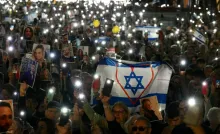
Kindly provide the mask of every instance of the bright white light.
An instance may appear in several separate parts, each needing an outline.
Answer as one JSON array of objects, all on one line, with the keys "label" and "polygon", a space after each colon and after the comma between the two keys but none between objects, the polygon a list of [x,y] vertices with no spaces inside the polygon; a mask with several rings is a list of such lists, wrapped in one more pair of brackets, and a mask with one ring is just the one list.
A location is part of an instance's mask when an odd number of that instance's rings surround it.
[{"label": "bright white light", "polygon": [[188,101],[188,105],[192,107],[193,105],[194,107],[196,103],[195,98],[190,98]]},{"label": "bright white light", "polygon": [[180,41],[177,41],[177,44],[180,44]]},{"label": "bright white light", "polygon": [[138,14],[142,17],[143,16],[143,12],[141,12]]},{"label": "bright white light", "polygon": [[187,65],[186,64],[186,60],[181,60],[180,64],[183,66]]},{"label": "bright white light", "polygon": [[95,56],[92,56],[92,60],[95,60],[96,59]]},{"label": "bright white light", "polygon": [[218,60],[217,56],[215,59],[216,60]]},{"label": "bright white light", "polygon": [[50,57],[53,58],[55,57],[55,54],[54,53],[50,53]]},{"label": "bright white light", "polygon": [[12,39],[12,37],[10,36],[8,36],[7,40],[11,41]]},{"label": "bright white light", "polygon": [[111,80],[107,80],[107,82],[106,80],[107,84],[111,84]]},{"label": "bright white light", "polygon": [[80,93],[78,97],[81,101],[82,100],[85,98],[85,95],[82,93]]},{"label": "bright white light", "polygon": [[17,96],[18,93],[16,92],[12,93],[15,95],[13,96]]},{"label": "bright white light", "polygon": [[125,41],[122,41],[121,44],[124,45],[125,45]]},{"label": "bright white light", "polygon": [[184,21],[184,18],[182,18],[181,21]]},{"label": "bright white light", "polygon": [[197,39],[194,37],[191,39],[194,41]]},{"label": "bright white light", "polygon": [[94,79],[98,79],[99,77],[98,73],[97,75],[96,73],[94,76]]},{"label": "bright white light", "polygon": [[78,87],[79,87],[83,84],[82,83],[80,80],[76,80],[75,82],[75,86]]},{"label": "bright white light", "polygon": [[95,43],[98,43],[98,40],[95,40]]},{"label": "bright white light", "polygon": [[49,89],[49,94],[53,94],[54,93],[54,89],[52,88]]},{"label": "bright white light", "polygon": [[159,43],[157,42],[156,41],[155,46],[159,46]]},{"label": "bright white light", "polygon": [[133,53],[133,50],[131,49],[129,49],[128,53],[131,54]]},{"label": "bright white light", "polygon": [[14,48],[12,47],[14,46],[9,46],[8,49],[11,53],[12,52]]},{"label": "bright white light", "polygon": [[59,42],[58,41],[58,39],[55,39],[55,43]]},{"label": "bright white light", "polygon": [[67,107],[63,107],[61,110],[62,113],[65,114],[68,112],[68,108]]},{"label": "bright white light", "polygon": [[106,44],[106,41],[102,41],[101,44],[104,45]]},{"label": "bright white light", "polygon": [[116,16],[119,17],[121,16],[121,13],[117,12],[119,13],[116,13]]},{"label": "bright white light", "polygon": [[156,21],[156,18],[153,18],[154,21]]},{"label": "bright white light", "polygon": [[101,47],[97,47],[98,52],[100,49],[101,51]]},{"label": "bright white light", "polygon": [[64,68],[68,65],[65,63],[63,63],[62,66]]},{"label": "bright white light", "polygon": [[202,84],[204,86],[208,85],[206,84],[208,83],[204,81]]},{"label": "bright white light", "polygon": [[20,111],[20,116],[24,116],[25,114],[25,112],[24,111]]}]

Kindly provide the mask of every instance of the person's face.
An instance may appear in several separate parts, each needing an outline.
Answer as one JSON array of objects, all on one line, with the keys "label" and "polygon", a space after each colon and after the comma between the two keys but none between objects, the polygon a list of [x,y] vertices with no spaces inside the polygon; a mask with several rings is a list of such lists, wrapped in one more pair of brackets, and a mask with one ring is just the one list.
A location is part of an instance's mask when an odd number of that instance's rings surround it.
[{"label": "person's face", "polygon": [[35,54],[36,55],[34,55],[36,60],[38,61],[43,59],[43,53],[42,49],[38,49],[40,48],[36,49]]},{"label": "person's face", "polygon": [[116,105],[113,109],[113,113],[115,118],[118,123],[125,122],[127,120],[128,116],[124,109],[121,107]]},{"label": "person's face", "polygon": [[68,56],[70,53],[70,51],[68,47],[67,47],[63,49],[63,55]]},{"label": "person's face", "polygon": [[213,68],[206,68],[204,74],[205,72],[205,76],[208,77],[209,77],[213,70],[211,69]]},{"label": "person's face", "polygon": [[12,94],[11,96],[8,91],[5,89],[3,89],[1,93],[4,100],[7,100],[12,98]]},{"label": "person's face", "polygon": [[151,103],[150,101],[146,101],[144,104],[144,109],[148,110],[152,110]]},{"label": "person's face", "polygon": [[31,38],[32,37],[32,33],[30,28],[26,28],[25,32],[25,36],[28,38]]},{"label": "person's face", "polygon": [[176,117],[172,119],[168,118],[168,124],[173,127],[174,127],[180,124],[181,123],[181,119],[179,115],[178,117]]},{"label": "person's face", "polygon": [[136,124],[132,127],[132,134],[150,134],[151,132],[151,128],[148,128],[147,123],[146,125],[146,121],[142,120],[138,120],[134,123]]},{"label": "person's face", "polygon": [[58,119],[60,115],[60,110],[59,110],[56,108],[48,108],[45,112],[45,116],[49,119],[54,120],[58,120]]},{"label": "person's face", "polygon": [[0,129],[1,127],[0,131],[1,129],[3,133],[4,132],[8,130],[12,124],[12,112],[10,108],[6,107],[0,107],[0,112],[1,110],[0,115]]},{"label": "person's face", "polygon": [[196,64],[196,58],[194,56],[192,59],[192,64]]},{"label": "person's face", "polygon": [[40,128],[39,131],[40,134],[47,134],[47,124],[45,122],[41,121],[38,123],[38,127]]},{"label": "person's face", "polygon": [[205,65],[204,63],[199,63],[198,66],[200,69],[204,69]]}]

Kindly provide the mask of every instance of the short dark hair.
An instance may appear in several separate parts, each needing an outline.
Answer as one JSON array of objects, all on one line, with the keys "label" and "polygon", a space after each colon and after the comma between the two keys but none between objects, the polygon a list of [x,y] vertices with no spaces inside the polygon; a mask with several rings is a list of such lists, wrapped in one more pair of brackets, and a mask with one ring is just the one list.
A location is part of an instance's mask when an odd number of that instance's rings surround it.
[{"label": "short dark hair", "polygon": [[179,106],[180,103],[178,102],[171,102],[168,106],[166,110],[167,117],[171,119],[172,119],[179,116],[180,115]]},{"label": "short dark hair", "polygon": [[12,109],[9,103],[5,102],[0,102],[0,107],[6,107],[10,108],[11,111]]},{"label": "short dark hair", "polygon": [[198,64],[205,64],[206,62],[205,63],[205,59],[201,58],[198,58],[196,62]]}]

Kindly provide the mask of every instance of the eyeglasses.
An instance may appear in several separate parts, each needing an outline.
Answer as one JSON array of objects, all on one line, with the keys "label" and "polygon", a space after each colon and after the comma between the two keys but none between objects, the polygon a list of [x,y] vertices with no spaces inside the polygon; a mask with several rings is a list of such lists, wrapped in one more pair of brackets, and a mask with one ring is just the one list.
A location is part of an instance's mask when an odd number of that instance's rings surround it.
[{"label": "eyeglasses", "polygon": [[145,127],[132,127],[132,131],[138,131],[136,130],[143,131],[147,128]]}]

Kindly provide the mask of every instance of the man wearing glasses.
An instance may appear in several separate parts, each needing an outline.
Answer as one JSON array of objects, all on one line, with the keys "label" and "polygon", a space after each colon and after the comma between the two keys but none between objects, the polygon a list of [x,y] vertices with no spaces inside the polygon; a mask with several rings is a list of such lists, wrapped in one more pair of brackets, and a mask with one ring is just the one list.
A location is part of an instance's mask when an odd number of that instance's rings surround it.
[{"label": "man wearing glasses", "polygon": [[135,120],[134,125],[131,130],[131,131],[133,131],[128,133],[135,134],[151,134],[151,126],[150,121],[145,117],[142,116],[138,117],[136,121]]}]

